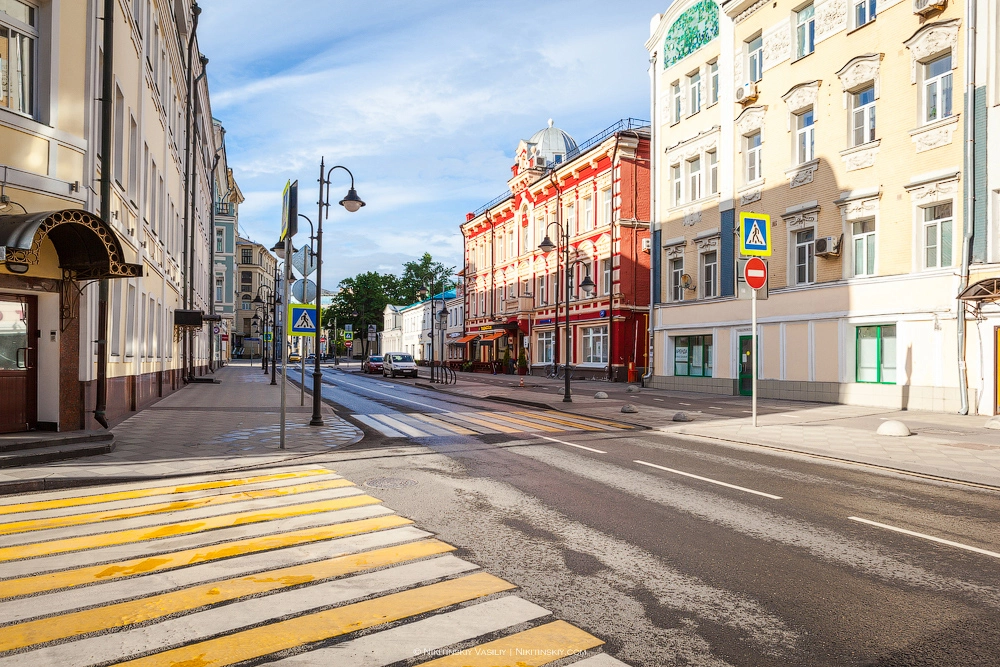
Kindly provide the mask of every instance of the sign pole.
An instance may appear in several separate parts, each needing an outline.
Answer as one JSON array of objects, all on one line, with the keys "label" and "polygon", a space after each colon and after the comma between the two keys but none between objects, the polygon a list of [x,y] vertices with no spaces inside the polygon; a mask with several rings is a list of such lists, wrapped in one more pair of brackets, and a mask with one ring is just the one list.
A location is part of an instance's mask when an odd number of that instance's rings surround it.
[{"label": "sign pole", "polygon": [[757,341],[757,289],[753,289],[751,297],[751,323],[752,331],[751,354],[750,356],[752,365],[752,424],[755,429],[758,426],[757,421],[757,382],[758,378]]},{"label": "sign pole", "polygon": [[[280,449],[284,450],[286,446],[286,405],[287,367],[286,340],[290,325],[286,312],[281,327],[281,339],[280,343],[281,357],[281,374],[282,378],[281,387],[280,430]],[[290,279],[291,235],[286,235],[284,242],[285,257],[283,283],[283,303],[288,304],[290,300]]]}]

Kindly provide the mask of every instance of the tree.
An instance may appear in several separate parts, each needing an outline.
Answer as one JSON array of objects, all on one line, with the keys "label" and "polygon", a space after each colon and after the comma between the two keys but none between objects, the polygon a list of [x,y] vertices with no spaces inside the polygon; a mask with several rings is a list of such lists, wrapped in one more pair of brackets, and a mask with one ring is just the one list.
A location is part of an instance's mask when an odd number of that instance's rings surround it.
[{"label": "tree", "polygon": [[399,280],[400,290],[398,303],[409,304],[419,301],[418,290],[422,287],[426,287],[430,294],[438,294],[454,287],[455,283],[454,278],[456,267],[447,267],[441,263],[434,261],[430,253],[425,252],[419,261],[404,262],[402,275]]},{"label": "tree", "polygon": [[369,353],[369,343],[367,339],[367,327],[371,324],[379,325],[382,321],[383,312],[387,304],[395,300],[395,296],[399,293],[399,278],[391,274],[381,274],[377,272],[366,272],[340,281],[339,292],[335,295],[332,305],[323,310],[323,326],[327,329],[332,329],[335,320],[339,329],[346,324],[351,324],[355,333],[355,340],[359,341],[364,355]]}]

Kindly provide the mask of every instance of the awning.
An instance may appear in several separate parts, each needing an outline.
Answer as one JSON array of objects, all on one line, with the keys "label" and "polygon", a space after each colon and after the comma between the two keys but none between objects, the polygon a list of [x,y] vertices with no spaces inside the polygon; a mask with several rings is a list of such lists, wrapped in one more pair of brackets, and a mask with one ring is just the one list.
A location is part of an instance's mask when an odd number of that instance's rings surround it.
[{"label": "awning", "polygon": [[455,344],[464,344],[469,342],[477,338],[479,334],[473,334],[469,335],[463,336],[452,341],[449,341]]},{"label": "awning", "polygon": [[121,243],[115,231],[100,218],[86,211],[68,210],[16,215],[0,215],[0,246],[6,246],[6,262],[34,265],[38,263],[41,244],[46,237],[50,239],[58,254],[61,269],[73,272],[73,278],[84,279],[140,277],[144,274],[142,264],[126,264]]},{"label": "awning", "polygon": [[1000,300],[1000,278],[989,278],[977,282],[969,286],[957,297],[961,300],[977,302],[990,302]]},{"label": "awning", "polygon": [[507,334],[502,330],[501,332],[488,333],[482,335],[481,340],[482,342],[486,342],[495,340]]}]

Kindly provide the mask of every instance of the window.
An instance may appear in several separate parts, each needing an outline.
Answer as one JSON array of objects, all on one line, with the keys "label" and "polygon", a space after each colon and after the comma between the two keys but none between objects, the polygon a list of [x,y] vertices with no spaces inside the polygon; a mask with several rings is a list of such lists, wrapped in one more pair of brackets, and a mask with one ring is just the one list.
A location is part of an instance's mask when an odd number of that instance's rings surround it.
[{"label": "window", "polygon": [[130,115],[129,154],[129,166],[128,195],[133,204],[137,204],[138,191],[139,158],[138,145],[138,130],[136,121],[134,117]]},{"label": "window", "polygon": [[567,231],[571,235],[579,233],[576,222],[575,206],[572,203],[566,206],[565,215],[565,223]]},{"label": "window", "polygon": [[612,292],[612,279],[613,275],[612,266],[612,258],[601,260],[601,293],[604,295],[610,295]]},{"label": "window", "polygon": [[925,113],[924,118],[925,122],[932,122],[952,115],[952,58],[950,53],[924,64]]},{"label": "window", "polygon": [[815,50],[815,15],[814,4],[810,4],[796,13],[796,41],[797,57],[800,58],[810,54]]},{"label": "window", "polygon": [[674,376],[712,377],[713,373],[712,356],[713,338],[710,334],[701,336],[688,336],[674,337]]},{"label": "window", "polygon": [[796,115],[796,126],[797,130],[796,143],[796,159],[798,164],[802,164],[813,160],[815,153],[814,142],[815,144],[815,118],[813,110],[809,110]]},{"label": "window", "polygon": [[570,266],[566,269],[567,291],[567,301],[577,299],[576,288],[576,275],[575,266]]},{"label": "window", "polygon": [[525,224],[521,228],[521,236],[522,252],[528,252],[530,248],[529,225]]},{"label": "window", "polygon": [[224,294],[224,280],[221,276],[217,276],[215,282],[215,300],[217,303],[221,303],[225,301]]},{"label": "window", "polygon": [[538,333],[537,360],[540,363],[552,363],[554,355],[554,331],[546,331]]},{"label": "window", "polygon": [[612,204],[612,191],[610,187],[604,189],[601,191],[602,203],[602,225],[606,225],[611,224],[613,211]]},{"label": "window", "polygon": [[701,161],[701,157],[697,157],[688,161],[688,178],[689,184],[688,193],[691,201],[696,201],[700,199],[702,194],[702,184]]},{"label": "window", "polygon": [[866,326],[857,328],[856,353],[856,378],[858,383],[873,383],[896,384],[896,325],[882,325],[880,326]]},{"label": "window", "polygon": [[701,254],[702,294],[703,298],[713,298],[718,296],[718,256],[717,252],[713,251]]},{"label": "window", "polygon": [[19,0],[4,0],[0,5],[0,106],[30,116],[35,115],[36,61],[36,45],[38,36],[36,20],[37,12],[33,7]]},{"label": "window", "polygon": [[537,288],[538,298],[538,305],[543,305],[547,303],[547,292],[546,287],[547,277],[543,275],[537,277],[538,289]]},{"label": "window", "polygon": [[923,209],[924,215],[924,249],[925,257],[924,268],[934,268],[951,266],[952,260],[952,229],[953,225],[952,212],[952,206],[950,202],[929,207]]},{"label": "window", "polygon": [[754,83],[759,82],[762,78],[763,54],[763,47],[762,36],[759,36],[754,39],[746,43],[748,63],[747,69],[749,77],[749,82]]},{"label": "window", "polygon": [[[253,264],[253,254],[251,248],[243,248],[241,254],[241,264]],[[248,275],[248,271],[243,273]]]},{"label": "window", "polygon": [[745,156],[746,162],[746,181],[749,183],[761,178],[761,132],[759,131],[750,135],[745,138],[746,144]]},{"label": "window", "polygon": [[110,354],[113,356],[120,356],[121,348],[121,305],[122,298],[121,289],[112,282],[110,288],[112,290],[111,299],[111,315]]},{"label": "window", "polygon": [[795,241],[796,284],[812,284],[815,280],[815,254],[814,230],[810,229],[796,232]]},{"label": "window", "polygon": [[876,0],[853,0],[854,12],[855,28],[860,27],[874,20],[876,16]]},{"label": "window", "polygon": [[513,258],[517,256],[517,241],[515,233],[513,226],[508,232],[508,239],[509,257]]},{"label": "window", "polygon": [[701,79],[700,72],[696,71],[688,76],[689,102],[689,106],[690,114],[695,114],[699,112],[701,108],[702,99],[701,94]]},{"label": "window", "polygon": [[710,151],[706,153],[709,167],[708,180],[708,188],[709,194],[716,194],[719,192],[718,175],[718,166],[717,151]]},{"label": "window", "polygon": [[680,82],[676,80],[671,86],[671,92],[673,104],[673,117],[672,119],[674,123],[679,122],[682,116],[682,102]]},{"label": "window", "polygon": [[709,64],[710,87],[709,96],[709,104],[716,104],[719,100],[719,68],[718,61],[715,61]]},{"label": "window", "polygon": [[608,330],[607,326],[601,326],[597,327],[584,327],[582,330],[582,354],[584,363],[601,363],[606,364],[608,361]]},{"label": "window", "polygon": [[114,139],[113,176],[119,185],[124,185],[125,137],[125,106],[124,97],[120,89],[116,85],[115,90],[114,119]]},{"label": "window", "polygon": [[854,276],[870,276],[875,274],[875,223],[874,219],[854,222],[852,226],[853,232]]},{"label": "window", "polygon": [[593,197],[588,196],[583,199],[583,216],[581,220],[581,226],[584,231],[590,231],[593,227]]},{"label": "window", "polygon": [[852,119],[853,145],[858,146],[875,140],[876,116],[874,86],[870,86],[853,95],[853,115]]},{"label": "window", "polygon": [[126,312],[125,357],[134,357],[135,341],[135,287],[130,285],[127,289]]},{"label": "window", "polygon": [[216,228],[216,253],[222,253],[225,251],[224,240],[224,232],[222,228]]},{"label": "window", "polygon": [[683,301],[683,279],[684,271],[682,258],[670,260],[670,285],[671,301]]},{"label": "window", "polygon": [[671,175],[673,195],[673,204],[676,206],[681,204],[682,200],[682,189],[681,168],[679,164],[671,166]]}]

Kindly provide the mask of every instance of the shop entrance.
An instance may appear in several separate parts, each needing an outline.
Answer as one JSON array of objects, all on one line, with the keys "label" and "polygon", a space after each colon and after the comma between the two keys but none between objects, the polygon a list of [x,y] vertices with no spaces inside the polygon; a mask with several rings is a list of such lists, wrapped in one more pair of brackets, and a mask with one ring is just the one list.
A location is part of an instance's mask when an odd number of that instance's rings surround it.
[{"label": "shop entrance", "polygon": [[739,373],[738,377],[739,387],[739,395],[744,396],[752,396],[752,373],[753,371],[752,336],[739,336]]},{"label": "shop entrance", "polygon": [[20,432],[34,429],[37,423],[37,297],[6,294],[0,294],[0,433]]}]

